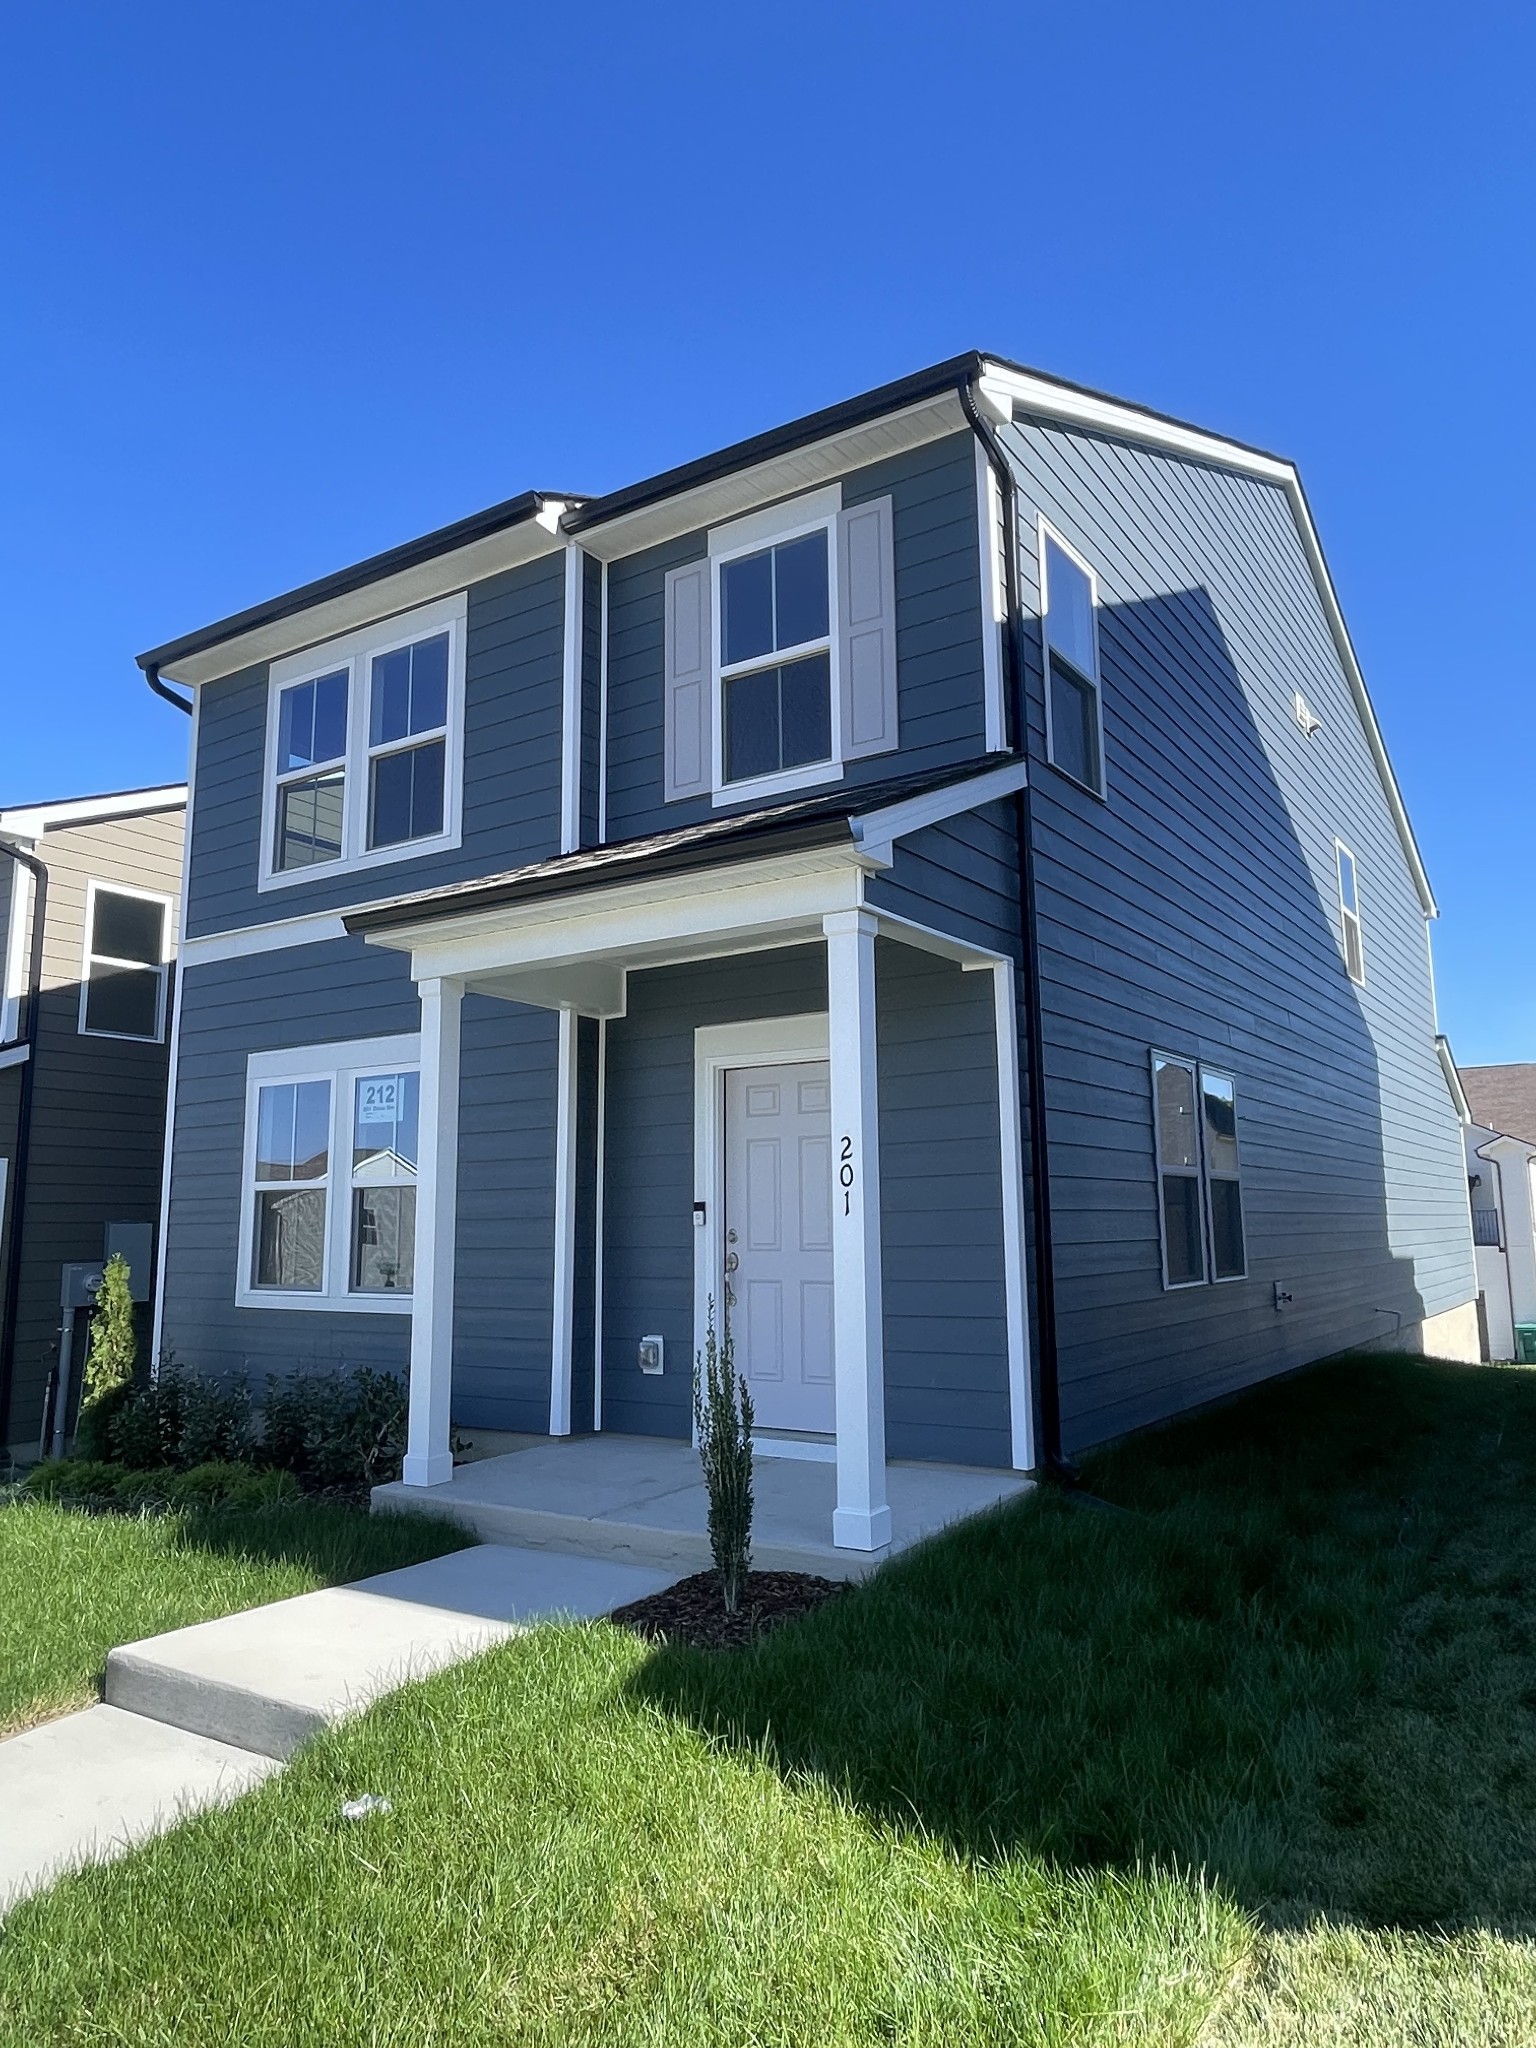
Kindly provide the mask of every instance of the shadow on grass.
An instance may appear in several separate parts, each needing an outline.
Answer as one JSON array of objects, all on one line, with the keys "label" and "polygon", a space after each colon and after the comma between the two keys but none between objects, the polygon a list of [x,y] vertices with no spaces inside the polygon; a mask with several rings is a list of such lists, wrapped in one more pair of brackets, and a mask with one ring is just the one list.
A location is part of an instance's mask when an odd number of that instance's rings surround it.
[{"label": "shadow on grass", "polygon": [[1477,1926],[1530,1934],[1536,1914],[1536,1373],[1373,1359],[1334,1363],[1089,1460],[1088,1484],[1135,1515],[1097,1515],[1044,1496],[996,1512],[889,1565],[862,1589],[744,1653],[720,1657],[664,1648],[635,1673],[631,1696],[833,1786],[877,1822],[925,1831],[969,1859],[1026,1852],[1072,1866],[1197,1866],[1272,1926],[1323,1913],[1393,1928]]},{"label": "shadow on grass", "polygon": [[472,1545],[478,1539],[456,1524],[429,1515],[370,1515],[364,1507],[298,1500],[247,1510],[228,1508],[181,1514],[181,1544],[214,1554],[303,1567],[325,1583],[337,1584],[395,1569]]}]

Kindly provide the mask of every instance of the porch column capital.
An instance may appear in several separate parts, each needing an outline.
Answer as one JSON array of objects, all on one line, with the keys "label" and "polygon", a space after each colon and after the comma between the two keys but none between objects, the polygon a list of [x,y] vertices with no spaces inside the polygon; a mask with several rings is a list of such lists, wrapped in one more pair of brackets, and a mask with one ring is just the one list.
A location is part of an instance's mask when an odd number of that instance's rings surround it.
[{"label": "porch column capital", "polygon": [[876,1040],[875,917],[864,910],[829,912],[823,920],[827,948],[829,1073],[832,1147],[834,1342],[837,1496],[832,1537],[837,1546],[867,1551],[882,1549],[891,1541],[891,1519],[886,1493],[880,1183]]},{"label": "porch column capital", "polygon": [[458,978],[431,976],[417,983],[421,1005],[421,1056],[415,1266],[412,1312],[408,1439],[401,1477],[406,1485],[427,1487],[449,1482],[453,1471],[450,1424],[459,1119],[460,1029],[464,982]]}]

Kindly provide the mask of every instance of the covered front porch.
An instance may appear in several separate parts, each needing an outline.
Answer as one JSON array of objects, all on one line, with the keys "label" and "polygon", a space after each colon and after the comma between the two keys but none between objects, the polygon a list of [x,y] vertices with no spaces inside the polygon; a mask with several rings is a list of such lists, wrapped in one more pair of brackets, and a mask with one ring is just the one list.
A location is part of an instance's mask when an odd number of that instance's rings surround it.
[{"label": "covered front porch", "polygon": [[[450,1480],[424,1489],[396,1482],[373,1489],[375,1512],[429,1512],[445,1516],[490,1541],[693,1571],[710,1564],[706,1499],[696,1452],[686,1443],[605,1433],[566,1440],[528,1437],[515,1449],[457,1465]],[[887,1463],[884,1475],[889,1534],[878,1550],[838,1545],[830,1537],[837,1493],[836,1469],[829,1463],[768,1456],[755,1469],[754,1568],[852,1578],[952,1523],[1027,1492],[1032,1482],[1019,1473],[901,1461]]]},{"label": "covered front porch", "polygon": [[[421,1117],[408,1449],[401,1480],[378,1504],[443,1506],[510,1532],[519,1517],[563,1518],[634,1546],[665,1539],[686,1562],[702,1539],[703,1505],[690,1438],[692,1371],[710,1316],[736,1299],[751,1145],[730,1151],[726,1124],[785,1094],[807,1115],[778,1125],[784,1172],[803,1171],[798,1193],[807,1265],[794,1308],[824,1364],[803,1408],[759,1408],[758,1556],[793,1550],[800,1568],[828,1569],[833,1555],[879,1557],[1014,1489],[1034,1462],[1025,1279],[1015,967],[1007,953],[873,901],[867,883],[891,868],[899,839],[1018,786],[1013,766],[872,803],[867,809],[785,806],[770,819],[727,819],[383,906],[348,921],[373,943],[408,952],[421,1003]],[[548,1437],[484,1464],[454,1467],[456,1274],[463,1261],[459,1211],[474,1194],[462,1161],[461,1017],[467,995],[542,1010],[554,1018],[553,1281],[548,1357]],[[891,1063],[891,1020],[876,1013],[893,993],[934,1008],[900,1105],[882,1101],[880,1070]],[[971,1288],[987,1354],[984,1398],[974,1402],[963,1354],[979,1185],[984,1190],[985,1284]],[[920,1208],[929,1221],[918,1255],[907,1256],[901,1218]],[[882,1162],[882,1128],[901,1110],[899,1163]],[[964,1013],[964,1033],[944,1044],[945,1018]],[[946,1211],[948,1185],[966,1196]]]}]

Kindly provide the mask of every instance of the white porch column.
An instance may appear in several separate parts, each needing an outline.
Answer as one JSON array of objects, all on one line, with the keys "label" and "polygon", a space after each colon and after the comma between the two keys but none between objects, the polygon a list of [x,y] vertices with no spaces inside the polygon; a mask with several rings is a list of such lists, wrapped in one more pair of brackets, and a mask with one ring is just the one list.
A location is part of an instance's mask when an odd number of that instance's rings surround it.
[{"label": "white porch column", "polygon": [[867,1551],[882,1548],[891,1540],[891,1518],[886,1496],[881,1229],[876,1073],[875,918],[865,911],[841,911],[825,916],[829,1003],[830,1104],[833,1147],[834,1352],[837,1490],[832,1539],[837,1546]]},{"label": "white porch column", "polygon": [[991,963],[997,1052],[1003,1245],[1011,1424],[1011,1450],[1014,1469],[1029,1471],[1034,1465],[1033,1410],[1029,1349],[1027,1277],[1024,1246],[1024,1184],[1021,1131],[1021,1092],[1014,965],[1008,960]]},{"label": "white porch column", "polygon": [[550,1434],[557,1437],[571,1434],[576,1230],[578,1043],[578,1015],[572,1008],[558,1011],[558,1039],[554,1202],[554,1249]]},{"label": "white porch column", "polygon": [[421,1006],[421,1050],[419,1156],[407,1454],[403,1460],[402,1479],[406,1485],[429,1487],[451,1480],[450,1418],[459,1118],[460,1031],[463,982],[449,978],[427,978],[418,983]]}]

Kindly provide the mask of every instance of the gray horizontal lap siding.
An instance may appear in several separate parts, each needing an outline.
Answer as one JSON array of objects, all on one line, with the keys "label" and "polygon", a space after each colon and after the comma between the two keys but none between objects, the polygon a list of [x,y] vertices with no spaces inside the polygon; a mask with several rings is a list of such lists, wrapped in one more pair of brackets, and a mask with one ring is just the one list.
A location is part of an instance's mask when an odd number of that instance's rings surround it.
[{"label": "gray horizontal lap siding", "polygon": [[343,875],[316,870],[313,879],[264,891],[258,889],[269,670],[263,665],[202,688],[193,803],[189,932],[198,935],[345,907],[402,892],[507,869],[558,853],[560,825],[564,587],[564,557],[557,553],[473,586],[468,593],[462,840],[461,846]]},{"label": "gray horizontal lap siding", "polygon": [[[1108,802],[1100,803],[1042,764],[1034,772],[1034,801],[1064,1425],[1069,1444],[1097,1441],[1283,1369],[1469,1300],[1474,1293],[1459,1134],[1435,1053],[1422,910],[1283,492],[1264,483],[1041,423],[1005,430],[1026,513],[1022,568],[1025,609],[1039,614],[1033,514],[1041,509],[1098,571]],[[1237,1078],[1250,1279],[1183,1292],[1161,1289],[1148,1047],[1201,1056]],[[1341,964],[1333,838],[1349,843],[1359,859],[1368,985],[1356,990]],[[1044,762],[1043,678],[1037,629],[1027,633],[1032,755]],[[1293,717],[1298,688],[1324,723],[1308,741]],[[1294,1292],[1294,1307],[1275,1312],[1275,1282]]]},{"label": "gray horizontal lap siding", "polygon": [[[236,1265],[249,1255],[239,1236],[246,1070],[249,1053],[418,1031],[419,1006],[406,957],[350,939],[192,968],[185,978],[166,1271],[165,1342],[186,1365],[217,1374],[245,1371],[258,1387],[269,1374],[310,1366],[369,1365],[404,1373],[410,1356],[408,1315],[236,1308]],[[547,1429],[553,1256],[554,1020],[550,1014],[471,995],[464,1003],[453,1419],[462,1426]]]},{"label": "gray horizontal lap siding", "polygon": [[[890,495],[893,501],[900,749],[848,763],[843,780],[850,786],[868,785],[901,773],[944,767],[981,754],[985,747],[982,626],[974,442],[961,433],[852,473],[843,479],[843,503],[851,505]],[[708,533],[700,531],[609,564],[608,762],[608,838],[618,840],[695,822],[713,814],[708,797],[665,803],[662,798],[663,736],[664,585],[667,571],[706,554]]]},{"label": "gray horizontal lap siding", "polygon": [[[998,1466],[1009,1462],[1009,1430],[995,1063],[989,983],[929,956],[880,942],[877,993],[888,1449],[892,1456]],[[605,1150],[603,1424],[609,1430],[682,1438],[689,1435],[693,1339],[694,1031],[704,1025],[825,1010],[827,997],[824,949],[815,946],[630,975],[628,1014],[608,1026]],[[636,1353],[641,1336],[664,1336],[668,1370],[658,1379],[639,1374]]]}]

